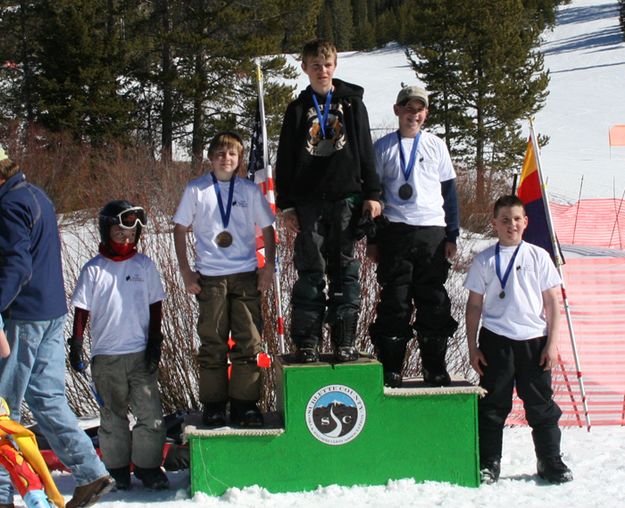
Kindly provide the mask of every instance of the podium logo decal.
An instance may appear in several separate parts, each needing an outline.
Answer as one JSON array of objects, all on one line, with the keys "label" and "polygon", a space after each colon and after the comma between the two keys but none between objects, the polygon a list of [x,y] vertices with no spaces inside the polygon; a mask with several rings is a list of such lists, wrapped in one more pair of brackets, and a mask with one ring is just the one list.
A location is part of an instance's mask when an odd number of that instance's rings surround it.
[{"label": "podium logo decal", "polygon": [[344,445],[357,437],[364,427],[366,418],[366,408],[362,399],[356,391],[345,385],[334,384],[323,387],[313,394],[306,407],[306,422],[309,430],[316,439],[328,445]]}]

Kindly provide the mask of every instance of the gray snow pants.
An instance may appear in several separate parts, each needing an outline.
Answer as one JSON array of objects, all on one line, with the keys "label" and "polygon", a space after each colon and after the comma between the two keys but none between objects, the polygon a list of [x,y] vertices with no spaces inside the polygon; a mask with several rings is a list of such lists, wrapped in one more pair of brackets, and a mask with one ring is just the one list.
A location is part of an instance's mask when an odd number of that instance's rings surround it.
[{"label": "gray snow pants", "polygon": [[[97,355],[92,360],[91,369],[96,388],[103,402],[101,409],[101,420],[98,436],[103,461],[108,469],[123,467],[132,463],[141,468],[152,468],[161,466],[166,433],[163,424],[162,410],[157,381],[157,372],[150,374],[145,366],[144,352],[117,355]],[[129,410],[136,419],[135,425],[130,429],[128,416]]]}]

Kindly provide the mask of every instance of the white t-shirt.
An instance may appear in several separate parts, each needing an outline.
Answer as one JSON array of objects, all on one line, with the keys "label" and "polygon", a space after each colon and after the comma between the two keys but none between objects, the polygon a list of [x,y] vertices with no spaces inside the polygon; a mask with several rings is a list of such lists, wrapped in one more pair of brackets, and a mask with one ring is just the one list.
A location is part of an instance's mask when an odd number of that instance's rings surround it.
[{"label": "white t-shirt", "polygon": [[92,357],[100,354],[113,355],[133,353],[145,350],[149,324],[149,305],[164,299],[165,295],[157,268],[152,260],[140,252],[127,260],[116,262],[101,255],[97,255],[85,264],[80,273],[71,301],[71,305],[90,311],[90,323],[92,343],[91,352]]},{"label": "white t-shirt", "polygon": [[[406,180],[401,167],[398,136],[396,130],[377,140],[374,145],[376,161],[376,170],[382,183],[382,199],[385,205],[384,214],[391,222],[400,222],[417,226],[446,226],[441,189],[441,183],[456,177],[449,153],[443,140],[428,132],[422,131],[420,137],[413,169],[408,180]],[[407,168],[409,163],[414,138],[402,138],[403,151]],[[400,186],[408,182],[413,190],[412,196],[406,200],[400,198],[398,194]]]},{"label": "white t-shirt", "polygon": [[[471,291],[483,295],[482,326],[495,333],[514,340],[524,340],[547,335],[547,329],[542,292],[560,285],[561,279],[552,260],[544,249],[523,241],[520,248],[505,285],[505,298],[500,298],[502,287],[496,272],[495,244],[489,247],[475,256],[463,286]],[[500,246],[500,273],[503,278],[516,246],[504,247]]]},{"label": "white t-shirt", "polygon": [[[257,269],[256,246],[256,226],[261,229],[274,224],[274,214],[258,186],[252,181],[236,177],[233,199],[228,227],[224,227],[212,178],[208,173],[188,183],[172,221],[185,227],[192,226],[195,238],[196,256],[195,269],[204,275],[211,276],[226,275],[251,271]],[[223,248],[218,246],[215,237],[225,229],[233,236],[233,242],[229,247]],[[219,187],[225,211],[227,207],[230,182],[219,182]]]}]

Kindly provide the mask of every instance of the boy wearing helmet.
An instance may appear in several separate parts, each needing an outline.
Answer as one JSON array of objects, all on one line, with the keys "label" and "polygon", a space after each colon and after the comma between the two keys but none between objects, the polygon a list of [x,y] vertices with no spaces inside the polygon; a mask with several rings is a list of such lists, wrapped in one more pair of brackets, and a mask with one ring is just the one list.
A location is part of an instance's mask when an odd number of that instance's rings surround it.
[{"label": "boy wearing helmet", "polygon": [[[103,461],[116,482],[117,488],[124,490],[130,487],[131,464],[134,464],[134,474],[148,488],[163,489],[168,487],[168,480],[161,468],[163,446],[165,438],[160,397],[157,382],[162,340],[161,327],[162,300],[165,296],[158,271],[153,261],[147,256],[137,252],[137,241],[146,222],[144,210],[126,201],[117,200],[107,203],[99,214],[99,227],[100,237],[99,254],[86,263],[79,276],[71,301],[75,308],[73,332],[70,342],[70,365],[78,372],[84,371],[86,367],[83,357],[83,336],[87,320],[91,317],[91,372],[97,390],[102,400],[100,426],[98,434]],[[137,421],[131,431],[127,415],[130,409]]]}]

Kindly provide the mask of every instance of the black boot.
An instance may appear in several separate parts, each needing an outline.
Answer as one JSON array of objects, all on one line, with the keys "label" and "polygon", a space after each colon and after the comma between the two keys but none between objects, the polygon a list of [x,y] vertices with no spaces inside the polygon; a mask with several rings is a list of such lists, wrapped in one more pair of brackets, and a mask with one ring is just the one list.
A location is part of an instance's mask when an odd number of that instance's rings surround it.
[{"label": "black boot", "polygon": [[418,340],[422,364],[423,378],[425,383],[435,387],[444,386],[449,386],[452,381],[446,369],[446,364],[445,357],[447,349],[447,337],[424,337],[418,336]]},{"label": "black boot", "polygon": [[295,361],[298,363],[313,363],[319,361],[319,353],[316,347],[297,347],[295,354]]},{"label": "black boot", "polygon": [[205,403],[202,416],[202,421],[205,426],[211,428],[220,427],[226,425],[226,402],[219,402]]},{"label": "black boot", "polygon": [[312,311],[299,311],[293,315],[291,326],[291,333],[292,339],[296,347],[295,354],[295,362],[300,363],[313,363],[319,361],[318,345],[321,341],[322,333],[322,318]]},{"label": "black boot", "polygon": [[356,338],[356,328],[359,315],[355,312],[349,312],[342,316],[338,317],[337,321],[332,326],[331,339],[335,347],[335,360],[340,363],[354,361],[359,358],[359,352],[355,346]]},{"label": "black boot", "polygon": [[144,487],[154,490],[163,490],[169,488],[169,482],[168,478],[161,468],[162,467],[146,468],[142,468],[135,465],[134,474],[143,483]]},{"label": "black boot", "polygon": [[249,401],[231,398],[230,401],[230,421],[233,426],[242,427],[262,427],[264,423],[264,419],[256,401]]},{"label": "black boot", "polygon": [[393,388],[397,388],[401,386],[402,382],[402,377],[401,373],[404,361],[407,345],[409,339],[404,337],[376,337],[374,341],[377,356],[383,367],[384,379],[384,385]]},{"label": "black boot", "polygon": [[538,458],[537,465],[537,472],[540,477],[553,484],[559,484],[568,482],[573,480],[573,476],[571,471],[562,460],[560,454],[555,456]]},{"label": "black boot", "polygon": [[128,490],[131,485],[131,474],[130,465],[117,468],[107,468],[109,473],[115,481],[115,490]]}]

